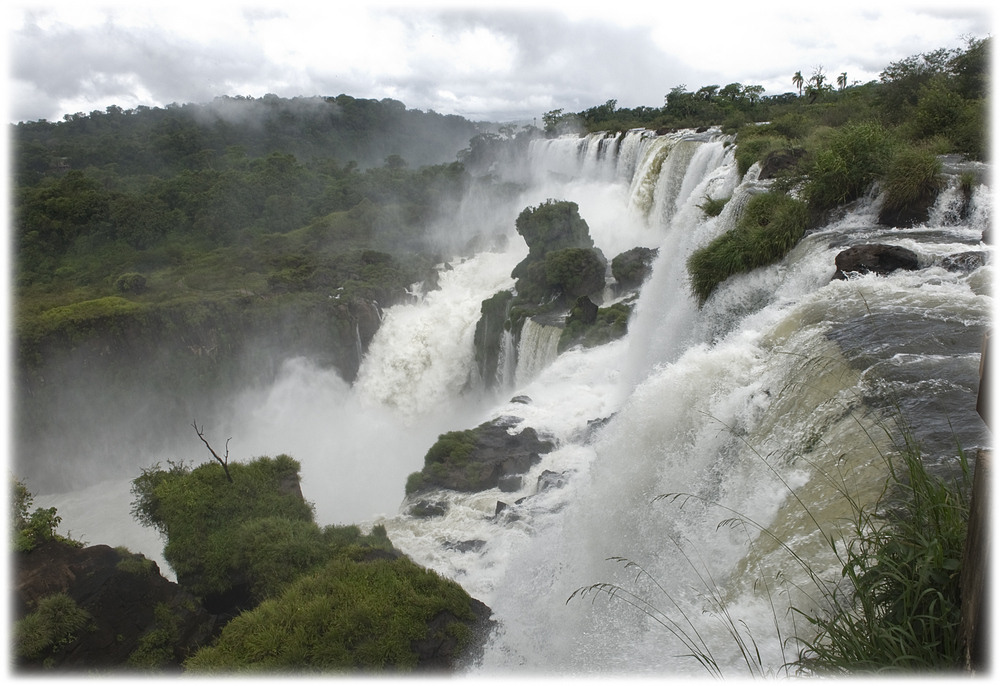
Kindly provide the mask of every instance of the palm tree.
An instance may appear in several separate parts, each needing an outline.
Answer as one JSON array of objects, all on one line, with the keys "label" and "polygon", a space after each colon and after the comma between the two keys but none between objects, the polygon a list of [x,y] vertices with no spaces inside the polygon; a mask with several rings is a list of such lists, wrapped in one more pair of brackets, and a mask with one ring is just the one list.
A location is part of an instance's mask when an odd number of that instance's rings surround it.
[{"label": "palm tree", "polygon": [[793,85],[798,88],[800,98],[801,97],[804,80],[801,71],[797,71],[794,75],[792,81]]},{"label": "palm tree", "polygon": [[838,76],[837,81],[838,86],[840,90],[846,89],[847,81],[847,73],[843,72]]}]

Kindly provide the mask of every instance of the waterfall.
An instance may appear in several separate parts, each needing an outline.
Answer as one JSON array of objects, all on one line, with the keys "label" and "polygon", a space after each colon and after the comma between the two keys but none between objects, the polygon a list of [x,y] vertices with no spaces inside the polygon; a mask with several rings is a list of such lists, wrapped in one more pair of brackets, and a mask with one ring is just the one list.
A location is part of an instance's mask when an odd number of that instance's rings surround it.
[{"label": "waterfall", "polygon": [[[289,360],[273,387],[249,390],[233,402],[233,417],[217,433],[239,437],[233,451],[291,455],[302,462],[302,489],[321,523],[384,524],[394,545],[418,563],[454,580],[493,609],[496,624],[481,661],[467,670],[480,675],[587,674],[704,675],[671,633],[631,606],[602,597],[568,600],[577,589],[606,581],[626,588],[701,634],[726,675],[739,675],[741,657],[713,600],[714,593],[757,643],[765,668],[779,673],[796,648],[778,639],[794,635],[788,603],[810,609],[795,587],[806,582],[781,549],[749,528],[718,526],[736,513],[766,527],[835,579],[840,575],[822,538],[846,515],[839,488],[865,499],[884,479],[885,426],[894,412],[905,411],[935,470],[955,470],[955,439],[970,454],[989,443],[974,411],[981,337],[991,323],[993,270],[982,232],[990,227],[992,200],[985,166],[950,164],[948,184],[924,225],[903,229],[878,226],[879,198],[864,198],[804,237],[782,262],[726,279],[701,308],[690,293],[686,257],[735,226],[750,197],[767,189],[756,165],[740,176],[730,144],[718,131],[656,134],[636,129],[619,135],[564,136],[530,143],[527,159],[494,171],[522,191],[478,214],[472,200],[462,211],[510,237],[507,253],[484,252],[439,273],[440,288],[386,310],[353,386],[307,360]],[[513,287],[510,272],[528,251],[512,225],[519,210],[551,197],[577,202],[597,247],[609,257],[638,245],[660,249],[634,308],[625,337],[605,345],[557,352],[561,328],[528,318],[517,343],[509,330],[500,337],[496,391],[476,386],[474,331],[484,300]],[[527,473],[518,492],[433,493],[448,506],[445,515],[421,519],[399,512],[407,473],[418,470],[437,435],[502,417],[533,428],[557,446]],[[922,270],[831,281],[836,254],[850,244],[881,242],[917,251]],[[74,533],[91,540],[112,530],[104,524],[89,532],[76,524],[93,499],[36,498],[37,506],[57,506]],[[944,258],[960,253],[984,253],[983,265],[951,271]],[[707,218],[698,207],[706,198],[730,198],[720,215]],[[563,486],[539,489],[542,471],[560,473]],[[958,174],[972,170],[979,180],[968,191],[959,185]],[[612,560],[617,556],[641,565],[648,578]],[[690,494],[687,500],[653,500],[668,492]],[[774,584],[774,606],[761,591],[763,582]],[[511,505],[504,516],[494,516],[500,499]],[[472,229],[456,220],[455,235]],[[455,542],[482,541],[472,550]]]},{"label": "waterfall", "polygon": [[517,386],[522,386],[537,377],[539,373],[555,359],[558,353],[558,344],[562,331],[561,327],[547,325],[536,322],[532,317],[525,321],[522,329],[518,346],[516,374],[515,378]]}]

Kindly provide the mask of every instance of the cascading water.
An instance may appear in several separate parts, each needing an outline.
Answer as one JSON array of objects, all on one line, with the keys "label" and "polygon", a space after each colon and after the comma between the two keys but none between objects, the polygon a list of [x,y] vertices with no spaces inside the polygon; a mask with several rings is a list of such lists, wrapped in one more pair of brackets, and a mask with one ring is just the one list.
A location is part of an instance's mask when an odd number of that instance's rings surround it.
[{"label": "cascading water", "polygon": [[[568,599],[577,589],[604,581],[626,586],[700,636],[725,673],[741,670],[741,656],[712,598],[715,593],[759,645],[764,671],[777,673],[796,653],[781,640],[794,634],[788,604],[807,609],[808,599],[794,591],[803,571],[755,530],[718,528],[733,512],[767,527],[823,569],[836,563],[826,552],[819,530],[830,532],[847,512],[840,490],[870,499],[886,475],[877,425],[888,421],[889,399],[905,396],[904,410],[945,470],[952,456],[937,434],[946,416],[966,449],[983,444],[982,427],[973,411],[980,336],[990,320],[989,265],[959,273],[935,265],[919,272],[831,281],[834,258],[844,245],[875,240],[909,246],[934,265],[945,255],[977,249],[988,218],[981,215],[959,225],[950,194],[943,194],[929,226],[905,231],[876,227],[877,199],[864,200],[839,220],[806,237],[782,263],[729,279],[700,310],[689,292],[684,262],[691,252],[732,227],[747,199],[765,188],[755,166],[740,180],[723,141],[711,136],[644,138],[629,132],[618,150],[638,151],[633,179],[595,171],[596,176],[632,190],[616,195],[618,215],[645,216],[660,252],[623,340],[597,348],[568,350],[532,376],[518,368],[514,392],[530,397],[530,404],[502,403],[487,415],[517,418],[557,441],[559,447],[533,468],[517,493],[440,494],[451,505],[444,516],[422,521],[403,515],[384,520],[395,543],[416,560],[456,580],[493,608],[498,626],[475,673],[703,673],[685,646],[665,628],[625,603]],[[588,147],[563,140],[536,143],[532,165],[536,175],[558,157],[565,199],[587,186]],[[707,219],[696,206],[706,198],[733,198],[721,216]],[[607,558],[627,557],[648,572],[647,583],[633,584],[637,572]],[[912,334],[899,341],[900,326],[931,327],[930,339]],[[566,483],[560,488],[542,488],[542,472],[556,472]],[[693,495],[684,501],[652,501],[665,492]],[[969,207],[982,207],[989,189],[980,185]],[[631,164],[607,155],[599,160],[609,166]],[[809,509],[809,514],[789,502],[792,491]],[[494,516],[496,502],[520,503]]]},{"label": "cascading water", "polygon": [[[483,253],[440,273],[440,289],[388,309],[352,387],[306,360],[289,360],[273,387],[249,391],[234,402],[233,418],[217,430],[260,454],[290,453],[302,463],[302,488],[322,523],[384,523],[394,544],[418,562],[456,581],[492,608],[497,626],[472,673],[704,673],[674,634],[624,602],[568,598],[579,588],[606,581],[626,587],[700,635],[725,673],[739,672],[741,657],[712,599],[716,593],[757,642],[765,670],[779,672],[795,651],[780,640],[793,634],[787,604],[808,602],[794,593],[800,570],[753,528],[718,527],[735,512],[765,526],[821,568],[831,565],[815,522],[830,532],[844,512],[838,488],[863,496],[885,476],[876,427],[897,404],[904,410],[937,469],[952,470],[954,437],[969,451],[986,443],[974,411],[980,340],[990,320],[992,267],[987,263],[953,270],[948,255],[990,252],[980,239],[990,220],[989,187],[979,182],[968,199],[956,181],[942,192],[927,224],[903,231],[877,226],[878,198],[867,198],[803,240],[781,263],[728,279],[700,309],[690,292],[685,263],[691,252],[733,227],[748,198],[766,188],[754,166],[741,179],[726,139],[716,133],[656,135],[637,130],[614,136],[599,134],[532,142],[528,159],[502,172],[525,188],[510,206],[493,207],[487,216],[508,218],[509,250]],[[519,210],[551,197],[577,202],[597,247],[609,258],[637,245],[660,250],[631,317],[627,337],[605,345],[553,354],[557,328],[526,322],[517,356],[509,331],[501,340],[495,395],[477,387],[473,334],[483,300],[514,285],[509,272],[527,252],[512,223]],[[407,473],[417,470],[438,433],[472,427],[498,416],[532,427],[558,444],[527,475],[519,492],[436,493],[449,506],[443,516],[422,519],[397,513]],[[831,281],[835,255],[847,245],[866,242],[893,243],[918,252],[923,270]],[[85,493],[77,501],[61,495],[35,499],[38,506],[57,506],[67,524],[110,536],[107,525],[85,523],[96,499]],[[158,544],[115,534],[113,539],[162,562]],[[731,198],[720,216],[707,219],[698,207],[707,198]],[[618,556],[639,564],[650,575],[633,585],[637,572],[607,558]],[[690,494],[687,500],[653,500],[666,492]],[[809,507],[815,523],[788,497],[791,492]],[[112,518],[127,521],[127,505]],[[496,516],[498,499],[510,506]],[[955,162],[952,176],[969,169]]]}]

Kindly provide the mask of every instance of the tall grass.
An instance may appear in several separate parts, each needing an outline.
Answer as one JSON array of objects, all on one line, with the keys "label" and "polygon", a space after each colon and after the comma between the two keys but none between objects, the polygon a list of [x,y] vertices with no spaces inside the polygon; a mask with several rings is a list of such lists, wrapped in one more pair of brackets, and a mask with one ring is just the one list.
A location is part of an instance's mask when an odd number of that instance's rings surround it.
[{"label": "tall grass", "polygon": [[778,193],[763,193],[751,198],[735,228],[719,236],[706,246],[692,253],[687,263],[693,291],[702,305],[717,286],[731,276],[771,264],[783,258],[802,237],[808,222],[808,213],[805,204],[786,195]]},{"label": "tall grass", "polygon": [[[969,512],[970,471],[966,457],[959,446],[960,476],[951,482],[928,474],[912,432],[901,424],[885,431],[894,439],[894,450],[882,454],[887,468],[886,482],[873,502],[864,502],[849,489],[843,479],[811,465],[846,501],[850,517],[839,530],[829,533],[821,527],[818,517],[766,460],[760,460],[784,485],[792,499],[822,535],[824,545],[832,554],[840,575],[833,577],[764,525],[721,504],[691,493],[668,493],[653,499],[683,505],[693,499],[717,507],[730,515],[718,525],[742,531],[751,549],[748,559],[757,561],[755,590],[764,593],[771,609],[771,621],[783,656],[787,646],[797,645],[796,656],[777,666],[765,665],[752,630],[729,612],[725,594],[702,560],[695,561],[675,540],[674,545],[698,576],[711,612],[725,628],[747,671],[753,676],[794,675],[937,673],[960,670],[962,663],[959,580]],[[654,584],[667,600],[667,607],[616,584],[602,583],[580,588],[569,599],[598,593],[635,607],[679,639],[690,657],[715,676],[722,676],[722,666],[696,624],[670,592],[639,565],[623,558],[608,558],[620,562]],[[768,579],[753,548],[765,539],[776,545],[803,574],[805,581],[791,581],[792,574],[779,573]],[[780,616],[789,615],[794,636],[782,635]],[[793,601],[792,589],[800,600]]]}]

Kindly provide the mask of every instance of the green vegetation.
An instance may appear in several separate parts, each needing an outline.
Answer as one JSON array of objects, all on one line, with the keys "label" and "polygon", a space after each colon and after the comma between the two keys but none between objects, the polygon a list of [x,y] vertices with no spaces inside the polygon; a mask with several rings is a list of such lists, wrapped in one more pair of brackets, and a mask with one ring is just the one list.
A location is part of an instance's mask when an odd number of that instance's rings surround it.
[{"label": "green vegetation", "polygon": [[901,210],[913,205],[931,200],[941,187],[941,163],[931,151],[906,146],[896,151],[891,160],[885,173],[882,187],[885,194],[883,209],[894,210]]},{"label": "green vegetation", "polygon": [[586,323],[585,317],[580,307],[574,307],[571,311],[559,340],[558,349],[560,353],[575,345],[579,344],[586,348],[602,345],[622,337],[628,332],[628,319],[631,313],[631,309],[629,305],[622,303],[615,303],[605,308],[597,308],[594,320],[590,323]]},{"label": "green vegetation", "polygon": [[744,273],[779,260],[796,244],[803,234],[808,222],[808,212],[805,204],[786,195],[774,193],[762,193],[750,199],[736,228],[719,236],[704,247],[691,254],[687,264],[693,289],[701,304],[707,300],[718,284],[736,273]]},{"label": "green vegetation", "polygon": [[143,671],[155,672],[175,658],[174,647],[179,639],[178,621],[168,605],[160,603],[154,609],[154,622],[152,627],[140,638],[137,646],[128,657],[125,664],[131,668]]},{"label": "green vegetation", "polygon": [[425,467],[423,471],[413,473],[408,477],[405,489],[406,495],[410,495],[435,482],[444,480],[449,474],[457,470],[466,472],[469,482],[478,481],[483,475],[479,472],[481,465],[471,464],[468,459],[476,447],[477,433],[475,429],[448,432],[439,436],[437,440],[431,447],[425,456]]},{"label": "green vegetation", "polygon": [[704,212],[707,217],[715,217],[720,215],[725,206],[731,198],[730,197],[714,199],[706,195],[703,203],[697,206],[700,209]]},{"label": "green vegetation", "polygon": [[[319,526],[312,520],[312,508],[298,493],[298,463],[283,455],[229,465],[232,484],[214,461],[192,469],[172,462],[166,470],[155,465],[133,481],[133,516],[144,525],[154,527],[168,539],[163,553],[183,586],[198,595],[230,599],[242,613],[227,624],[217,641],[189,658],[184,666],[191,671],[279,671],[408,670],[416,666],[419,658],[414,642],[446,638],[459,645],[471,635],[465,623],[476,620],[469,596],[457,585],[421,568],[395,552],[381,524],[364,536],[356,526]],[[167,606],[156,608],[155,624],[128,659],[129,666],[154,670],[173,658],[172,647],[176,642],[177,623]]]},{"label": "green vegetation", "polygon": [[141,554],[132,553],[127,547],[121,546],[114,548],[121,558],[115,567],[120,571],[137,576],[148,576],[153,573],[154,563],[143,555]]},{"label": "green vegetation", "polygon": [[884,175],[892,157],[894,145],[889,133],[882,125],[876,122],[867,122],[845,126],[833,133],[826,145],[817,152],[809,170],[809,177],[803,192],[811,207],[821,210],[826,210],[859,197],[878,179]]},{"label": "green vegetation", "polygon": [[80,608],[74,600],[64,593],[59,593],[39,599],[37,609],[16,622],[14,629],[14,652],[17,656],[29,659],[41,658],[48,653],[57,651],[61,647],[75,641],[81,631],[87,630],[91,623],[91,616],[84,610]]},{"label": "green vegetation", "polygon": [[961,612],[959,577],[969,515],[970,477],[965,455],[960,452],[962,477],[957,483],[930,476],[909,433],[905,433],[898,463],[890,460],[884,499],[870,506],[853,502],[852,538],[842,552],[832,539],[829,543],[842,562],[843,577],[848,583],[846,594],[834,586],[825,589],[825,607],[819,612],[806,614],[818,632],[815,638],[805,642],[796,665],[807,672],[845,674],[959,670],[964,662],[959,628]]},{"label": "green vegetation", "polygon": [[566,298],[574,300],[578,297],[602,292],[605,285],[606,264],[594,249],[572,248],[559,249],[546,252],[544,264],[546,282],[550,288],[558,289]]},{"label": "green vegetation", "polygon": [[275,458],[261,457],[250,462],[229,464],[233,484],[228,483],[224,471],[214,462],[192,468],[171,462],[166,470],[154,465],[133,481],[133,515],[142,525],[156,528],[167,540],[163,555],[177,575],[178,581],[197,596],[218,595],[241,589],[257,601],[274,594],[294,578],[321,565],[352,546],[390,547],[383,530],[364,537],[356,527],[320,527],[314,523],[311,506],[301,498],[297,488],[299,463],[284,454]]},{"label": "green vegetation", "polygon": [[14,551],[20,553],[30,552],[39,544],[49,541],[57,541],[76,547],[82,547],[83,543],[55,532],[62,520],[57,514],[57,508],[36,508],[33,512],[29,512],[33,501],[33,496],[22,481],[10,476],[10,520],[12,542]]},{"label": "green vegetation", "polygon": [[427,638],[440,640],[449,637],[464,646],[470,635],[468,627],[456,620],[442,626],[439,636],[427,636],[430,621],[441,615],[469,621],[475,620],[466,593],[455,583],[444,579],[404,558],[392,560],[379,559],[364,563],[338,558],[291,584],[280,594],[228,623],[214,646],[204,648],[184,663],[188,672],[352,672],[411,671],[418,663],[411,644]]}]

